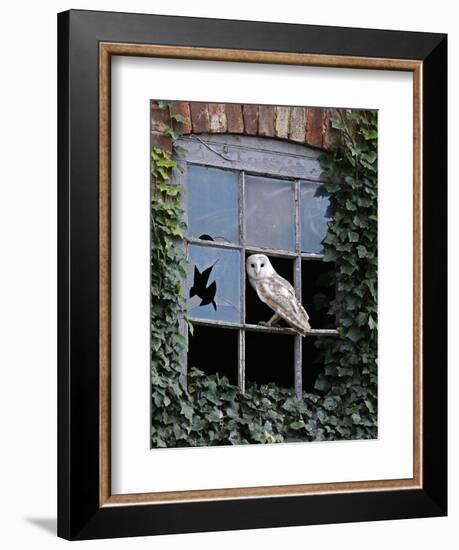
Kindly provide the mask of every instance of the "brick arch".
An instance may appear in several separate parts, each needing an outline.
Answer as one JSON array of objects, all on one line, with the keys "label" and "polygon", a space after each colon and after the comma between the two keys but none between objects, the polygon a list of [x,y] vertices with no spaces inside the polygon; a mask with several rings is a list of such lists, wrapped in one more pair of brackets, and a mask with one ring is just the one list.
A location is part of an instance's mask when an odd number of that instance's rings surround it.
[{"label": "brick arch", "polygon": [[[172,127],[183,135],[194,134],[233,134],[275,138],[329,151],[335,148],[339,142],[340,137],[338,132],[331,127],[330,119],[336,110],[332,109],[313,107],[299,107],[191,102],[171,102],[169,108],[160,108],[157,101],[151,101],[151,141],[152,147],[159,147],[168,150],[172,150],[172,139],[163,133],[168,127]],[[175,114],[181,114],[185,120],[182,124],[170,118]]]}]

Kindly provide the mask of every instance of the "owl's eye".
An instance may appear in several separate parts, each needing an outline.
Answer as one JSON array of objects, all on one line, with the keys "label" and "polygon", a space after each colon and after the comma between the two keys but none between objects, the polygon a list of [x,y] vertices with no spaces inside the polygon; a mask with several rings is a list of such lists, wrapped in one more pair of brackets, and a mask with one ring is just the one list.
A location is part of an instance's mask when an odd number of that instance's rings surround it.
[{"label": "owl's eye", "polygon": [[262,269],[265,265],[264,262],[263,264],[261,264]]},{"label": "owl's eye", "polygon": [[255,266],[255,264],[251,264],[251,267],[254,268]]}]

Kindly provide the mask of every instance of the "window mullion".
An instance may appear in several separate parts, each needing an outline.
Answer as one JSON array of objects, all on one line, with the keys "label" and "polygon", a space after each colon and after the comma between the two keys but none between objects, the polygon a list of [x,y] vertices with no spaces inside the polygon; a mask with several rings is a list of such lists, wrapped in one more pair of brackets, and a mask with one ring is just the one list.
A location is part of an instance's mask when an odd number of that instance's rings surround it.
[{"label": "window mullion", "polygon": [[[245,251],[245,175],[244,171],[241,171],[239,177],[239,239],[241,247],[240,286],[240,308],[242,325],[244,325],[246,321],[246,298],[245,294],[246,288]],[[245,329],[241,328],[239,331],[238,368],[238,385],[241,391],[245,392]]]},{"label": "window mullion", "polygon": [[[301,302],[302,298],[301,277],[301,263],[302,259],[301,254],[301,246],[300,191],[300,181],[296,180],[294,184],[295,210],[294,214],[295,220],[295,251],[297,255],[294,262],[294,286],[297,298]],[[294,375],[295,391],[297,398],[302,398],[302,336],[296,334],[294,342]]]}]

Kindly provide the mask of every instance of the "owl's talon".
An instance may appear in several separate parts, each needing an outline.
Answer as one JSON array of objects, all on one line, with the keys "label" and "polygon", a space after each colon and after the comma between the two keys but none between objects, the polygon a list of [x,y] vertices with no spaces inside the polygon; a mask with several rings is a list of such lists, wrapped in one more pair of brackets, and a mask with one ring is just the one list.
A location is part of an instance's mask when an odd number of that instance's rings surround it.
[{"label": "owl's talon", "polygon": [[268,322],[261,321],[257,323],[259,324],[257,325],[262,326],[270,326]]}]

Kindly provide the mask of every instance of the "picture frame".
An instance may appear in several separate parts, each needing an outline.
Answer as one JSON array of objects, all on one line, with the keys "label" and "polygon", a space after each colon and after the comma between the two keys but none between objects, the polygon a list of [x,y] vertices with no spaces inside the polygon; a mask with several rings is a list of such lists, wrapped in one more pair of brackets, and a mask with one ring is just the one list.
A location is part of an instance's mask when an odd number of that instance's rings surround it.
[{"label": "picture frame", "polygon": [[[71,10],[58,15],[58,480],[58,536],[71,540],[392,519],[441,516],[447,514],[446,245],[447,36],[440,34],[314,26]],[[414,286],[413,339],[414,375],[413,478],[279,486],[126,494],[111,494],[110,299],[110,241],[111,227],[110,204],[110,121],[111,59],[115,56],[155,57],[164,59],[207,60],[243,63],[404,71],[413,73],[413,136]]]}]

